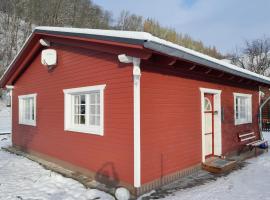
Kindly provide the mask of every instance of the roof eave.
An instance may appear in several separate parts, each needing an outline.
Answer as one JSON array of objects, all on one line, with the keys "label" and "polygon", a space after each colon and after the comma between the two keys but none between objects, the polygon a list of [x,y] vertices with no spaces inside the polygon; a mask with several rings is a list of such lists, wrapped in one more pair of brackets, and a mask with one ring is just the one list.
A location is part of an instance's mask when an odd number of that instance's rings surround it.
[{"label": "roof eave", "polygon": [[221,71],[245,78],[258,82],[270,85],[270,81],[251,75],[246,73],[225,67],[222,65],[208,60],[197,56],[175,48],[168,46],[152,41],[148,41],[144,43],[144,47],[164,54],[168,55],[185,60],[186,60],[202,65]]},{"label": "roof eave", "polygon": [[78,33],[61,31],[45,30],[40,29],[36,29],[35,28],[34,33],[45,34],[60,35],[65,36],[78,37],[92,39],[104,41],[110,41],[120,43],[124,43],[136,45],[140,45],[142,46],[144,44],[145,40],[141,39],[127,38],[111,36],[102,35],[98,35],[86,33]]}]

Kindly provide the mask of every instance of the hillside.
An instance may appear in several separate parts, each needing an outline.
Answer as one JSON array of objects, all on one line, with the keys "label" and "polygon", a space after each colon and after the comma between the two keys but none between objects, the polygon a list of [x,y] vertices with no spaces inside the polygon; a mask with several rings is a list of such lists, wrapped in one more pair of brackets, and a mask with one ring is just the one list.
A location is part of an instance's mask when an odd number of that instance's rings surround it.
[{"label": "hillside", "polygon": [[186,34],[176,32],[174,29],[161,26],[158,22],[153,19],[143,19],[143,17],[130,13],[127,11],[123,11],[120,16],[114,18],[110,12],[91,2],[91,0],[62,0],[58,1],[50,0],[46,1],[40,0],[1,0],[0,7],[0,40],[1,44],[0,49],[0,77],[4,71],[17,53],[24,42],[30,34],[33,28],[40,25],[48,26],[52,26],[86,28],[111,29],[142,31],[149,32],[156,36],[195,50],[219,59],[223,58],[223,56],[214,46],[212,47],[205,46],[202,41],[196,41]]}]

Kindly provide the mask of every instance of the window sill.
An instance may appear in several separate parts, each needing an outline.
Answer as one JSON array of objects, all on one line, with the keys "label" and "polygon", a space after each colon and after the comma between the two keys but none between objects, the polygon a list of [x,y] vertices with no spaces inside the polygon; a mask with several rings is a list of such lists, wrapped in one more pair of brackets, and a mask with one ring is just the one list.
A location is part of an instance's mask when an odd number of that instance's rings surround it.
[{"label": "window sill", "polygon": [[84,128],[79,128],[72,127],[68,128],[65,128],[65,131],[75,132],[82,133],[97,135],[101,136],[105,135],[103,133],[103,131],[99,130],[95,130]]},{"label": "window sill", "polygon": [[20,125],[24,125],[33,126],[35,127],[36,126],[36,122],[19,122]]},{"label": "window sill", "polygon": [[241,121],[243,122],[239,121],[241,122],[235,122],[235,125],[239,125],[252,124],[252,121]]}]

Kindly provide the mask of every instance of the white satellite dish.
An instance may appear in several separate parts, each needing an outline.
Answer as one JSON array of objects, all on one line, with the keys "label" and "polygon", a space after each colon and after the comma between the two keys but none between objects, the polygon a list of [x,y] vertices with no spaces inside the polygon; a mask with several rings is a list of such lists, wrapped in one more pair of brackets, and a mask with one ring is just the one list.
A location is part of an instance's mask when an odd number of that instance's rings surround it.
[{"label": "white satellite dish", "polygon": [[56,50],[52,49],[45,49],[47,50],[43,50],[41,54],[41,63],[46,66],[55,66],[57,63],[57,54]]}]

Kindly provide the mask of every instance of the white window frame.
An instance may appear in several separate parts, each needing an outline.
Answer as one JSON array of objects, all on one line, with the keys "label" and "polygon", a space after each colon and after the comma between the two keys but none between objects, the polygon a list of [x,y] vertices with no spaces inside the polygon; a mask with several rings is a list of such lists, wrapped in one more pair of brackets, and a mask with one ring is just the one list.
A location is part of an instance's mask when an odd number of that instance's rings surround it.
[{"label": "white window frame", "polygon": [[[250,94],[237,93],[233,93],[234,97],[234,117],[235,125],[245,124],[252,123],[252,95]],[[236,101],[237,97],[243,97],[247,98],[247,102],[246,106],[247,112],[247,118],[245,119],[237,119],[236,116]],[[240,113],[239,110],[238,113]]]},{"label": "white window frame", "polygon": [[[19,102],[19,124],[25,125],[36,126],[36,109],[37,111],[36,106],[36,99],[37,95],[36,93],[34,94],[22,95],[18,96]],[[34,100],[33,99],[34,107],[34,120],[30,120],[24,119],[24,112],[23,101],[29,98],[33,98]],[[32,106],[29,107],[32,108]]]},{"label": "white window frame", "polygon": [[[63,90],[64,94],[64,104],[65,102],[64,108],[65,106],[64,113],[64,130],[67,131],[77,132],[84,133],[99,135],[103,136],[104,134],[104,90],[106,86],[104,83],[103,85],[99,85],[84,87],[77,88],[65,89]],[[72,99],[74,95],[79,95],[88,94],[92,92],[97,92],[95,91],[99,91],[100,95],[100,125],[98,126],[92,126],[88,124],[90,122],[86,122],[86,125],[76,125],[73,123],[72,114]],[[86,102],[86,109],[89,109],[89,107]]]}]

